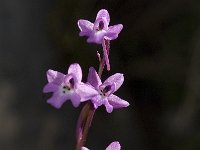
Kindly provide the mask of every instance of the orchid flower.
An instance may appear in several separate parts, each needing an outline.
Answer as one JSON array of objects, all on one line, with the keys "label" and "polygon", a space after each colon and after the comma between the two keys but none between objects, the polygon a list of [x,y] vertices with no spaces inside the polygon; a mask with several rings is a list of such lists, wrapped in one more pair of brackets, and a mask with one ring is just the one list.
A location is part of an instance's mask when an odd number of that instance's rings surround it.
[{"label": "orchid flower", "polygon": [[94,23],[89,22],[91,21],[81,19],[79,20],[78,21],[78,26],[80,30],[81,31],[79,35],[82,36],[88,36],[87,42],[90,43],[102,44],[103,43],[103,39],[109,40],[113,40],[117,38],[119,33],[120,33],[124,25],[120,24],[112,26],[108,26],[110,22],[110,17],[108,11],[104,9],[101,9],[97,14],[96,19]]},{"label": "orchid flower", "polygon": [[95,88],[98,93],[93,97],[91,99],[95,109],[102,105],[105,105],[106,109],[107,112],[110,113],[113,111],[113,108],[121,108],[129,106],[129,104],[127,101],[123,100],[117,96],[113,94],[113,93],[119,89],[122,84],[124,80],[124,78],[123,74],[119,73],[117,73],[111,76],[104,81],[104,83],[102,83],[100,78],[97,73],[93,67],[92,67],[89,69],[89,73],[88,77],[87,82]]},{"label": "orchid flower", "polygon": [[[114,142],[113,142],[104,150],[120,150],[121,148],[120,143],[116,141]],[[88,148],[84,147],[82,147],[81,150],[90,150]]]},{"label": "orchid flower", "polygon": [[104,60],[107,66],[107,70],[109,71],[110,70],[110,66],[108,57],[109,53],[109,41],[117,38],[123,27],[123,25],[122,24],[118,24],[113,26],[109,26],[110,21],[110,17],[108,11],[104,9],[101,9],[97,14],[96,19],[94,23],[91,23],[90,21],[82,19],[78,20],[78,26],[81,32],[78,34],[81,36],[86,36],[88,37],[87,42],[90,43],[102,44],[104,53]]},{"label": "orchid flower", "polygon": [[69,69],[68,70],[68,74],[66,74],[66,75],[57,71],[52,70],[48,70],[47,73],[47,78],[48,82],[43,89],[43,91],[44,93],[53,92],[53,96],[47,100],[47,103],[51,104],[53,106],[58,109],[59,108],[63,105],[64,102],[70,99],[74,107],[78,107],[81,101],[84,100],[84,101],[89,99],[95,95],[97,93],[91,85],[85,84],[82,81],[81,83],[82,77],[82,71],[80,65],[75,63],[75,64],[70,65]]}]

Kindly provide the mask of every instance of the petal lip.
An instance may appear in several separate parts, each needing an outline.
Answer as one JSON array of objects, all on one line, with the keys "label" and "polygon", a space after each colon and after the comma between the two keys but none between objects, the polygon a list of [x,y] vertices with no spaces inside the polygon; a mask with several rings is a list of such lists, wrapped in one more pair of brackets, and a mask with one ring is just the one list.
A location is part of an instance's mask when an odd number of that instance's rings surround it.
[{"label": "petal lip", "polygon": [[109,105],[110,104],[114,107],[112,108],[118,109],[116,108],[121,108],[128,107],[130,104],[126,101],[113,94],[111,94],[108,98]]},{"label": "petal lip", "polygon": [[76,109],[80,104],[80,102],[81,98],[79,94],[78,96],[78,94],[74,92],[74,93],[71,94],[70,97],[72,104]]},{"label": "petal lip", "polygon": [[90,43],[102,44],[104,38],[107,32],[108,31],[102,30],[100,31],[92,31],[92,32],[89,37],[88,36],[87,42]]},{"label": "petal lip", "polygon": [[116,88],[115,88],[114,92],[118,90],[120,88],[124,81],[124,75],[120,73],[115,73],[115,74],[111,76],[104,81],[104,83],[108,82],[111,83],[115,83],[116,84]]},{"label": "petal lip", "polygon": [[73,74],[76,78],[78,82],[81,82],[82,78],[82,70],[79,64],[77,63],[72,64],[70,65],[68,70],[68,74]]},{"label": "petal lip", "polygon": [[51,98],[47,100],[47,103],[58,109],[62,107],[60,106],[64,105],[62,104],[65,103],[66,100],[67,102],[68,98],[69,100],[68,95],[64,95],[64,96],[59,95],[59,92],[56,92],[56,94],[55,92]]},{"label": "petal lip", "polygon": [[99,87],[102,83],[101,80],[99,76],[94,68],[95,67],[90,67],[89,70],[87,81],[87,82],[93,86],[97,91]]},{"label": "petal lip", "polygon": [[110,16],[107,10],[106,9],[102,9],[98,11],[100,12],[97,13],[96,20],[98,20],[100,18],[105,18],[109,25],[110,20]]}]

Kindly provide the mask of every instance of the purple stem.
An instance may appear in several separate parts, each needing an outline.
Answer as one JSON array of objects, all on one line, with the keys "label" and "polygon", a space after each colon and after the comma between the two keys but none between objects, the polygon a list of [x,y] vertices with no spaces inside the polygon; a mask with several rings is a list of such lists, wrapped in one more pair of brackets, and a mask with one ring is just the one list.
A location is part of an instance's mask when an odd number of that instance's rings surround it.
[{"label": "purple stem", "polygon": [[[81,150],[81,146],[82,148],[85,144],[89,130],[90,127],[92,122],[95,111],[95,109],[93,105],[89,100],[84,106],[82,109],[77,122],[76,133],[77,144],[76,145],[76,150]],[[102,59],[100,59],[99,69],[98,74],[101,79],[101,75],[102,75],[105,63],[104,58]]]}]

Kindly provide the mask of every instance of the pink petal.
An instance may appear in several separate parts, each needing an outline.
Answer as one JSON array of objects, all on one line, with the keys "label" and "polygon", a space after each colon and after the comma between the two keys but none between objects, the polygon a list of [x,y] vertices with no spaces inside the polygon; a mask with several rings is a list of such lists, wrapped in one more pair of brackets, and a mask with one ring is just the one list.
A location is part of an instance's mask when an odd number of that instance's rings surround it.
[{"label": "pink petal", "polygon": [[74,93],[70,95],[70,98],[72,103],[74,107],[78,107],[80,103],[81,98],[78,94]]},{"label": "pink petal", "polygon": [[43,91],[44,93],[53,92],[57,91],[59,87],[58,85],[52,83],[48,83],[44,86]]},{"label": "pink petal", "polygon": [[106,31],[102,30],[100,31],[96,31],[91,34],[90,35],[88,39],[87,40],[88,43],[92,43],[101,44],[103,43],[104,36],[106,35]]},{"label": "pink petal", "polygon": [[108,101],[110,105],[111,104],[114,108],[119,108],[128,107],[130,104],[126,101],[113,94],[112,94],[108,97]]},{"label": "pink petal", "polygon": [[96,109],[103,104],[104,104],[105,99],[102,99],[102,98],[99,94],[97,95],[91,99],[95,109]]},{"label": "pink petal", "polygon": [[115,92],[116,86],[116,84],[115,83],[105,82],[99,86],[99,88],[102,92],[103,90],[103,93],[107,96]]},{"label": "pink petal", "polygon": [[103,18],[99,18],[95,20],[93,30],[94,31],[102,30],[106,30],[107,31],[108,30],[108,26],[109,24],[104,16]]},{"label": "pink petal", "polygon": [[47,78],[48,82],[54,82],[52,81],[56,78],[57,74],[57,71],[56,71],[49,69],[47,72]]},{"label": "pink petal", "polygon": [[82,147],[81,150],[90,150],[88,148],[84,147]]},{"label": "pink petal", "polygon": [[80,65],[76,63],[70,65],[68,70],[68,74],[73,74],[76,78],[78,82],[81,82],[82,78],[82,71]]},{"label": "pink petal", "polygon": [[63,84],[61,84],[67,86],[71,88],[76,88],[77,84],[78,84],[78,80],[77,80],[76,76],[73,75],[75,74],[67,74],[63,80]]},{"label": "pink petal", "polygon": [[81,102],[88,100],[92,98],[98,94],[98,91],[92,87],[93,86],[86,84],[82,83],[77,85],[76,93],[80,95],[81,99]]},{"label": "pink petal", "polygon": [[123,28],[123,25],[121,24],[117,24],[119,25],[109,26],[109,28],[106,35],[105,34],[105,39],[112,40],[116,39],[117,38],[119,33],[120,33]]},{"label": "pink petal", "polygon": [[94,24],[87,20],[80,19],[79,21],[78,19],[78,26],[80,30],[81,31],[79,35],[82,36],[90,36],[91,33],[93,29]]},{"label": "pink petal", "polygon": [[120,150],[121,148],[120,143],[117,141],[113,142],[104,150]]},{"label": "pink petal", "polygon": [[105,18],[108,24],[109,24],[110,20],[110,17],[108,11],[106,9],[102,9],[97,13],[96,20],[97,20],[101,18]]},{"label": "pink petal", "polygon": [[57,71],[52,70],[48,70],[47,73],[47,78],[48,82],[54,82],[52,83],[60,85],[62,82],[65,75]]},{"label": "pink petal", "polygon": [[51,98],[47,100],[47,103],[58,109],[61,108],[61,107],[65,101],[67,101],[69,99],[68,95],[60,95],[59,92],[56,92],[56,94],[55,92]]},{"label": "pink petal", "polygon": [[124,77],[123,74],[119,73],[117,73],[113,75],[106,79],[104,83],[108,82],[111,83],[115,83],[116,87],[115,91],[117,91],[121,85],[122,85],[124,81]]},{"label": "pink petal", "polygon": [[109,114],[110,113],[113,111],[113,106],[109,104],[108,100],[105,100],[105,104],[106,110]]},{"label": "pink petal", "polygon": [[95,89],[98,89],[99,85],[103,84],[102,83],[100,78],[99,77],[99,76],[96,71],[93,67],[90,67],[89,70],[88,79],[87,77],[87,82],[92,85]]}]

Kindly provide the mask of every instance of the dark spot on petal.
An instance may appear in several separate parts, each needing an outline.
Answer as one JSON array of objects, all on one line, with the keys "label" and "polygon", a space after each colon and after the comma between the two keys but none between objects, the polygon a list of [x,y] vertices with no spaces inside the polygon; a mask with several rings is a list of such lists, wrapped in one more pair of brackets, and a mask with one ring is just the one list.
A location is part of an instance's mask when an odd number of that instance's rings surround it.
[{"label": "dark spot on petal", "polygon": [[107,86],[103,89],[103,93],[106,93],[110,91],[111,90],[111,86],[109,85]]},{"label": "dark spot on petal", "polygon": [[100,21],[99,24],[99,30],[102,30],[104,28],[104,24],[103,21]]},{"label": "dark spot on petal", "polygon": [[67,89],[69,92],[70,89],[71,88],[67,86],[63,86],[63,89]]},{"label": "dark spot on petal", "polygon": [[73,88],[75,83],[74,84],[74,79],[72,77],[69,81],[71,87]]}]

